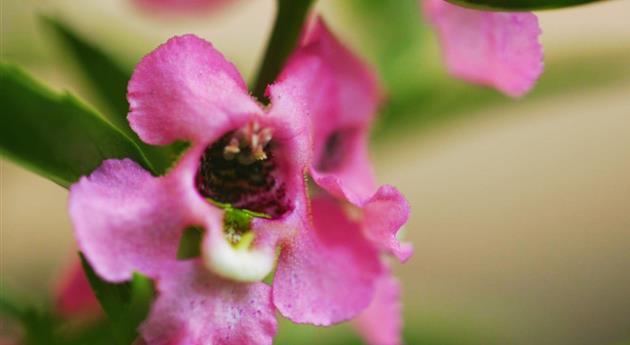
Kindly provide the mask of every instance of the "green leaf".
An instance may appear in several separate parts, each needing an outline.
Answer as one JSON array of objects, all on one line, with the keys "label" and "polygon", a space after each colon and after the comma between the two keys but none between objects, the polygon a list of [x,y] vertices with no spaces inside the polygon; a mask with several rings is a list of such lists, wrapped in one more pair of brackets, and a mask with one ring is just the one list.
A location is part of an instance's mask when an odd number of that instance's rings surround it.
[{"label": "green leaf", "polygon": [[145,144],[130,127],[127,118],[129,107],[126,97],[127,86],[132,74],[131,69],[124,67],[97,46],[82,37],[59,19],[44,16],[40,18],[45,26],[54,33],[65,52],[70,53],[71,60],[75,61],[78,68],[99,100],[105,107],[102,111],[112,124],[122,131],[137,144],[160,173],[164,172],[170,166],[177,156],[172,146],[157,146]]},{"label": "green leaf", "polygon": [[445,0],[447,1],[460,6],[483,10],[494,11],[528,11],[560,8],[599,2],[603,0]]},{"label": "green leaf", "polygon": [[627,62],[630,57],[630,50],[627,45],[610,50],[594,52],[585,52],[562,57],[550,57],[545,64],[545,71],[531,93],[517,102],[492,89],[475,85],[455,79],[445,74],[438,78],[434,78],[431,85],[413,90],[399,97],[392,97],[382,110],[379,123],[374,133],[376,139],[380,140],[411,133],[415,135],[449,121],[482,114],[481,109],[497,106],[519,106],[526,102],[534,102],[539,99],[623,83],[630,72],[630,66]]},{"label": "green leaf", "polygon": [[[60,321],[55,315],[48,311],[43,311],[37,308],[31,306],[19,305],[10,299],[3,293],[0,297],[0,319],[4,322],[13,322],[16,326],[20,325],[22,329],[21,344],[28,345],[65,345],[62,335],[59,329]],[[6,331],[12,328],[8,326],[3,325]]]},{"label": "green leaf", "polygon": [[120,129],[129,128],[126,117],[129,108],[126,98],[126,92],[127,84],[132,74],[130,69],[123,67],[103,51],[78,35],[68,26],[61,21],[52,17],[42,16],[41,19],[47,28],[53,32],[64,49],[76,63],[79,70],[83,73],[95,94],[103,104],[107,105],[110,111],[104,111],[111,122]]},{"label": "green leaf", "polygon": [[15,66],[0,62],[0,83],[1,87],[0,98],[0,153],[63,186],[67,187],[82,176],[87,175],[97,168],[103,160],[111,158],[130,158],[153,172],[153,168],[136,144],[97,113],[67,93],[59,94],[53,92]]},{"label": "green leaf", "polygon": [[130,282],[119,284],[115,284],[104,281],[96,274],[82,254],[79,254],[83,268],[91,287],[109,319],[111,323],[111,327],[115,338],[120,345],[127,345],[133,342],[137,337],[137,329],[140,323],[145,319],[148,314],[154,294],[153,285],[150,280],[140,275],[135,274]]},{"label": "green leaf", "polygon": [[201,244],[203,233],[203,229],[198,227],[187,227],[184,231],[180,240],[177,254],[177,258],[181,260],[194,258],[201,256]]}]

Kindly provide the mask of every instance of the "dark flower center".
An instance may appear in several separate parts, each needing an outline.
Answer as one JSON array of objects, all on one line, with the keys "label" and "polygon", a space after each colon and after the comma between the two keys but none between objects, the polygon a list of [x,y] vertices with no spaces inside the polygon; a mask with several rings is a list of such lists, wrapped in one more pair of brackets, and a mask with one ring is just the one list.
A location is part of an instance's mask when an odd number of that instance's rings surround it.
[{"label": "dark flower center", "polygon": [[291,210],[291,206],[286,197],[286,188],[276,155],[280,152],[277,143],[273,140],[272,131],[268,128],[260,128],[257,122],[252,122],[240,129],[228,132],[218,140],[206,148],[202,157],[196,179],[197,188],[202,195],[217,202],[230,204],[234,208],[245,209],[264,214],[276,219]]}]

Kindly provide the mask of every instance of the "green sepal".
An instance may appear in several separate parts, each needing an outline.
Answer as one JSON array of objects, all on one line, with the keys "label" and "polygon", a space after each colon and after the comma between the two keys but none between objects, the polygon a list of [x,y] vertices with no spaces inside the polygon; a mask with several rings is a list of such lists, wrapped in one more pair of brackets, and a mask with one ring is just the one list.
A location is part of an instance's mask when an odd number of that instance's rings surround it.
[{"label": "green sepal", "polygon": [[94,293],[106,314],[110,322],[110,326],[114,337],[117,343],[121,345],[130,345],[138,336],[137,330],[140,324],[147,317],[154,294],[154,290],[153,283],[147,278],[135,272],[131,281],[123,283],[117,284],[112,283],[102,280],[94,271],[83,255],[79,253],[82,266],[87,278]]}]

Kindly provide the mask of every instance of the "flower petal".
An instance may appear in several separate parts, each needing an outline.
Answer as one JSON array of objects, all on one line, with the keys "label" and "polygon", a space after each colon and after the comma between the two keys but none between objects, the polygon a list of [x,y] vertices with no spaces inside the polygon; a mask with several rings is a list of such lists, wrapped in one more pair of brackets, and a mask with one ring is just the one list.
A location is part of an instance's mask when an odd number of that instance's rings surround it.
[{"label": "flower petal", "polygon": [[161,145],[170,143],[176,140],[203,141],[210,141],[221,135],[242,118],[261,113],[260,107],[249,95],[245,84],[234,65],[229,62],[208,42],[193,35],[184,35],[171,39],[143,58],[136,68],[128,86],[128,100],[130,104],[130,112],[128,116],[131,126],[144,142]]},{"label": "flower petal", "polygon": [[538,40],[541,30],[536,16],[532,13],[487,12],[469,9],[450,4],[442,0],[423,0],[423,7],[426,15],[435,28],[439,37],[448,69],[454,75],[472,82],[494,87],[508,95],[515,97],[521,96],[531,89],[543,70],[543,58],[542,47]]},{"label": "flower petal", "polygon": [[184,204],[179,186],[168,178],[155,178],[132,160],[107,160],[88,177],[84,177],[70,188],[69,209],[79,247],[98,274],[106,280],[116,282],[130,279],[135,270],[149,276],[155,276],[165,262],[175,260],[181,233],[186,226],[195,224],[188,217],[188,208]]},{"label": "flower petal", "polygon": [[272,338],[276,331],[276,322],[274,310],[271,300],[271,288],[263,283],[246,284],[227,281],[213,275],[196,260],[184,262],[178,262],[157,281],[158,298],[154,303],[148,319],[141,326],[140,332],[147,343],[153,345],[230,345],[234,344],[253,345],[272,344]]},{"label": "flower petal", "polygon": [[[373,193],[376,188],[373,170],[370,164],[367,151],[367,145],[369,130],[382,96],[376,77],[369,67],[359,59],[334,37],[322,20],[318,18],[304,36],[301,46],[291,58],[286,68],[286,74],[300,75],[301,87],[309,96],[305,97],[313,133],[314,155],[311,168],[314,176],[332,176],[353,193],[368,197]],[[315,178],[315,182],[319,184],[320,178]]]},{"label": "flower petal", "polygon": [[401,344],[401,333],[403,325],[400,296],[400,287],[398,281],[394,278],[389,270],[385,270],[377,282],[376,293],[369,307],[360,314],[357,318],[352,321],[353,325],[366,341],[369,345],[397,345]]},{"label": "flower petal", "polygon": [[389,185],[385,185],[380,187],[376,193],[363,205],[364,228],[364,232],[367,238],[378,248],[396,256],[400,260],[404,262],[412,256],[413,249],[412,245],[408,243],[401,244],[397,235],[409,217],[410,207],[407,201],[404,197],[396,188]]},{"label": "flower petal", "polygon": [[352,318],[368,305],[372,297],[376,278],[380,275],[382,267],[376,250],[366,241],[361,233],[360,225],[351,221],[337,202],[327,197],[313,199],[312,209],[315,229],[301,233],[294,237],[292,242],[286,244],[281,252],[273,285],[273,300],[275,305],[284,316],[297,323],[311,323],[317,325],[328,325]]},{"label": "flower petal", "polygon": [[321,18],[317,18],[304,37],[294,59],[293,64],[299,64],[300,55],[311,55],[320,60],[320,66],[315,79],[317,83],[308,90],[327,96],[321,100],[328,102],[320,107],[325,111],[313,112],[312,117],[315,125],[316,141],[322,141],[316,136],[324,136],[332,130],[348,127],[368,128],[376,113],[377,108],[382,99],[382,93],[379,87],[377,79],[371,68],[357,57],[339,41],[333,35]]}]

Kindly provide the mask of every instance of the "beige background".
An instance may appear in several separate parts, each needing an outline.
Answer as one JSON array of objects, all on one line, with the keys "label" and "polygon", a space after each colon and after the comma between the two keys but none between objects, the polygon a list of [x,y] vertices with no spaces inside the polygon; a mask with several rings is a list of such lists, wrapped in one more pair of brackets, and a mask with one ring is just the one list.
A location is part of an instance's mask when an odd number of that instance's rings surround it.
[{"label": "beige background", "polygon": [[[415,257],[405,266],[396,265],[405,287],[405,308],[409,326],[430,318],[464,322],[484,332],[498,334],[509,344],[610,344],[630,337],[630,60],[627,67],[619,71],[625,81],[603,88],[496,107],[421,134],[393,137],[375,147],[374,157],[381,180],[398,186],[408,197],[414,210],[405,236],[416,245]],[[119,32],[118,41],[128,29],[145,38],[142,44],[115,45],[113,50],[132,61],[175,32],[198,32],[211,39],[228,56],[233,57],[246,76],[252,75],[272,13],[271,1],[259,1],[227,11],[223,18],[182,20],[167,30],[161,21],[149,18],[131,21],[123,20],[130,10],[123,1],[112,2],[40,1],[3,3],[2,25],[4,56],[21,62],[51,82],[76,90],[74,80],[39,60],[48,48],[31,18],[34,10],[44,8],[63,14],[88,34],[106,38],[105,32]],[[1,274],[4,287],[41,301],[44,286],[49,286],[72,254],[72,237],[66,209],[67,191],[6,161],[1,161]],[[630,47],[629,2],[620,0],[568,10],[540,13],[546,56],[563,56],[591,49]],[[12,48],[26,38],[30,39],[27,49]],[[323,1],[324,10],[332,14],[330,1]]]}]

